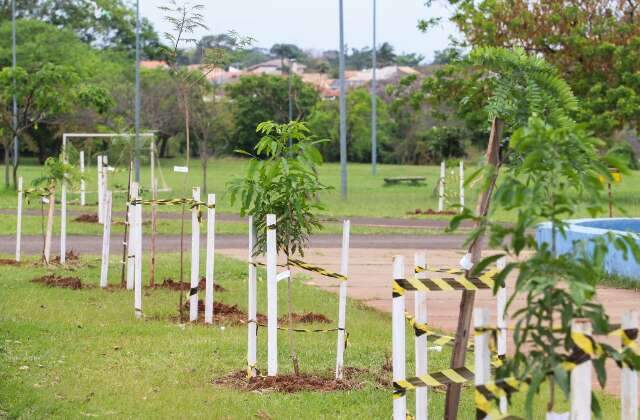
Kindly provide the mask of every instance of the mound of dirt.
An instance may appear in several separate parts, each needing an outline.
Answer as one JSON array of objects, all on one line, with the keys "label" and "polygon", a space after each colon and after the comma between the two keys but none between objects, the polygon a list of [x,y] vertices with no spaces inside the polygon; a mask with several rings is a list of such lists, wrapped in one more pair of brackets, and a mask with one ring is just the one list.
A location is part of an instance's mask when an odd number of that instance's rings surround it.
[{"label": "mound of dirt", "polygon": [[[218,301],[215,301],[213,310],[214,314],[214,323],[228,325],[237,325],[246,324],[247,320],[247,313],[243,311],[236,305],[228,305]],[[204,320],[204,315],[205,305],[203,299],[198,299],[198,323],[203,322]],[[256,317],[258,322],[263,324],[267,322],[267,317],[258,313]],[[188,319],[188,313],[190,306],[188,298],[184,305],[186,315]]]},{"label": "mound of dirt", "polygon": [[220,385],[251,392],[254,391],[292,393],[307,391],[317,391],[322,392],[343,391],[361,388],[360,384],[349,379],[341,380],[337,380],[333,377],[329,376],[320,376],[309,374],[301,374],[297,376],[293,374],[282,375],[266,377],[246,378],[246,371],[238,371],[222,377],[213,379],[212,383],[216,385]]},{"label": "mound of dirt", "polygon": [[[171,278],[165,278],[162,284],[158,285],[155,285],[155,288],[164,288],[172,290],[181,290],[185,291],[190,290],[190,283],[186,282],[181,283]],[[206,278],[202,277],[199,283],[198,288],[200,291],[204,291],[206,287]],[[217,283],[214,283],[214,292],[225,292],[226,290],[225,288]]]},{"label": "mound of dirt", "polygon": [[[74,263],[78,263],[80,255],[76,252],[73,250],[69,250],[65,255],[65,262],[73,264]],[[60,264],[60,256],[55,256],[51,261],[51,263],[56,264]]]},{"label": "mound of dirt", "polygon": [[454,215],[459,214],[454,211],[443,211],[441,212],[430,208],[425,210],[422,210],[418,208],[413,211],[409,211],[405,214],[410,215]]},{"label": "mound of dirt", "polygon": [[74,219],[74,221],[82,223],[94,223],[94,224],[99,222],[97,214],[82,214],[80,215]]},{"label": "mound of dirt", "polygon": [[0,259],[0,265],[11,266],[19,266],[23,263],[10,259]]},{"label": "mound of dirt", "polygon": [[87,287],[87,285],[83,285],[80,279],[76,277],[63,277],[53,274],[51,275],[43,276],[32,280],[33,283],[43,284],[49,287],[69,288],[75,290],[85,288]]},{"label": "mound of dirt", "polygon": [[[295,313],[292,314],[292,319],[294,323],[309,323],[307,324],[316,323],[331,323],[332,321],[324,315],[318,313],[308,312],[303,314]],[[283,324],[288,322],[288,315],[283,315],[279,320],[280,323]]]}]

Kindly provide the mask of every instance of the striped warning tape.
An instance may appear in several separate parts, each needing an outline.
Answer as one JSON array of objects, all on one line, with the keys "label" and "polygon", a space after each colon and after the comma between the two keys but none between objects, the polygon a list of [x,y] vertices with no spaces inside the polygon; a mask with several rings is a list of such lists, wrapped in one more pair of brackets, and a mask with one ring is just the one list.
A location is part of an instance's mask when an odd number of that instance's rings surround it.
[{"label": "striped warning tape", "polygon": [[397,380],[393,382],[394,392],[393,390],[394,398],[405,396],[407,390],[413,390],[420,387],[436,387],[445,386],[449,384],[462,384],[474,379],[474,372],[467,367],[462,367],[460,368],[451,368],[424,375]]},{"label": "striped warning tape", "polygon": [[486,273],[479,276],[468,279],[461,276],[457,277],[443,278],[419,279],[414,278],[410,279],[394,279],[393,284],[393,291],[394,297],[403,295],[405,291],[444,291],[467,290],[471,290],[492,289],[494,284],[494,277],[498,271],[491,270]]},{"label": "striped warning tape", "polygon": [[[455,337],[439,334],[434,331],[426,324],[417,322],[414,317],[407,312],[405,312],[405,316],[414,330],[414,334],[418,337],[426,334],[428,342],[435,345],[440,346],[448,345],[453,346],[455,342]],[[473,343],[468,343],[467,348],[471,351],[473,351]]]},{"label": "striped warning tape", "polygon": [[189,198],[176,198],[172,199],[164,199],[148,200],[134,199],[129,202],[130,205],[153,205],[166,206],[181,205],[185,204],[192,208],[200,207],[215,208],[215,204],[210,205],[204,202],[196,200]]},{"label": "striped warning tape", "polygon": [[[439,273],[464,276],[467,272],[465,270],[458,268],[454,268],[443,266],[444,267],[423,266],[425,267],[420,266],[416,266],[414,271],[416,274],[424,272]],[[486,273],[490,271],[489,269],[485,269],[480,273],[482,274]]]},{"label": "striped warning tape", "polygon": [[505,378],[496,381],[476,386],[474,399],[476,407],[476,419],[483,419],[487,418],[496,419],[519,419],[519,417],[501,413],[495,406],[495,402],[504,397],[508,397],[514,393],[524,391],[528,388],[528,381],[520,381],[514,378]]},{"label": "striped warning tape", "polygon": [[342,281],[346,281],[347,277],[343,275],[338,273],[332,272],[321,267],[312,265],[305,262],[301,260],[295,259],[288,259],[289,264],[293,265],[302,269],[320,274],[324,276],[334,278]]}]

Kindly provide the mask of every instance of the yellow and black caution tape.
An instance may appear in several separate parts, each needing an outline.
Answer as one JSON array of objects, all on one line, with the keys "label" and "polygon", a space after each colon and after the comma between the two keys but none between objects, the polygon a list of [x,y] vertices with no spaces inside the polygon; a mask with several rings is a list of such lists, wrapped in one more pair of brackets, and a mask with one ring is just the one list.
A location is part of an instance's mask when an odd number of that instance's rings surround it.
[{"label": "yellow and black caution tape", "polygon": [[[447,266],[440,267],[426,266],[424,267],[420,266],[416,266],[414,270],[416,274],[424,272],[437,273],[447,274],[454,275],[459,275],[464,276],[467,272],[463,269],[459,268],[445,267]],[[489,269],[486,269],[481,272],[482,275],[490,271]]]},{"label": "yellow and black caution tape", "polygon": [[528,387],[528,381],[520,381],[514,378],[505,378],[497,381],[488,383],[481,385],[476,385],[475,393],[476,419],[484,419],[488,417],[492,419],[516,419],[517,417],[502,413],[495,407],[494,402],[503,397],[507,397],[516,392],[525,391]]},{"label": "yellow and black caution tape", "polygon": [[462,276],[425,279],[394,279],[393,288],[394,298],[396,294],[401,295],[405,292],[399,292],[400,289],[408,291],[444,291],[467,290],[471,290],[492,289],[494,284],[494,277],[497,271],[493,270],[479,276],[468,279]]},{"label": "yellow and black caution tape", "polygon": [[305,262],[301,260],[295,259],[288,259],[289,264],[290,264],[305,270],[308,271],[317,273],[327,277],[335,278],[341,281],[346,281],[347,277],[343,275],[338,273],[332,272],[321,267],[312,265]]},{"label": "yellow and black caution tape", "polygon": [[[291,328],[278,326],[277,329],[281,331],[289,331],[301,333],[327,333],[341,331],[345,331],[345,348],[348,346],[349,334],[345,329],[337,327],[333,328],[323,329],[318,329],[296,328]],[[260,323],[255,320],[248,320],[246,323],[255,323],[259,327],[265,328],[269,327],[266,324]],[[257,334],[258,329],[256,329]],[[242,323],[246,322],[241,321]]]},{"label": "yellow and black caution tape", "polygon": [[394,399],[405,395],[407,390],[413,390],[420,387],[438,387],[445,386],[449,384],[462,384],[474,379],[474,372],[467,367],[462,367],[460,368],[454,368],[446,369],[432,373],[419,376],[406,378],[407,379],[397,380],[393,382],[394,392]]},{"label": "yellow and black caution tape", "polygon": [[[439,346],[443,346],[448,345],[453,346],[455,342],[455,337],[439,334],[434,331],[426,324],[417,322],[413,316],[406,312],[405,311],[405,316],[414,330],[414,334],[418,337],[423,335],[427,335],[427,341],[432,344]],[[466,348],[473,352],[473,343],[468,343]]]},{"label": "yellow and black caution tape", "polygon": [[196,200],[189,198],[175,198],[173,199],[164,199],[148,200],[134,199],[129,202],[130,205],[151,205],[168,206],[187,205],[191,208],[202,207],[215,208],[215,204],[210,205],[204,202]]},{"label": "yellow and black caution tape", "polygon": [[578,365],[592,359],[598,358],[604,354],[603,348],[589,335],[577,332],[571,332],[571,339],[574,345],[572,353],[567,356],[565,361],[560,366],[567,371],[573,370]]}]

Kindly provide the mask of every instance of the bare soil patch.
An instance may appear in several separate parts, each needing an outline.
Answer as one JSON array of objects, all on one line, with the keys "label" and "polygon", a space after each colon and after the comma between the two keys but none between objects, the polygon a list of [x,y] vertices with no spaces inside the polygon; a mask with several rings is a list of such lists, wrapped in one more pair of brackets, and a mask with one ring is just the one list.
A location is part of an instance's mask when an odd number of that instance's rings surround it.
[{"label": "bare soil patch", "polygon": [[98,215],[96,214],[81,214],[74,219],[74,221],[82,223],[90,223],[94,224],[99,222]]},{"label": "bare soil patch", "polygon": [[89,287],[88,285],[82,283],[80,279],[76,277],[64,277],[53,274],[33,279],[32,282],[42,284],[50,287],[67,288],[75,290],[81,289]]},{"label": "bare soil patch", "polygon": [[211,382],[215,385],[220,385],[251,392],[272,392],[293,393],[307,391],[328,392],[350,390],[360,388],[362,385],[345,373],[345,379],[341,380],[337,380],[329,375],[323,376],[311,374],[302,374],[298,375],[290,374],[267,377],[259,376],[255,378],[246,378],[246,371],[241,370],[231,373],[220,378],[216,378]]},{"label": "bare soil patch", "polygon": [[410,215],[455,215],[458,214],[454,211],[441,211],[441,212],[430,208],[423,210],[418,208],[413,211],[409,211],[405,214]]},{"label": "bare soil patch", "polygon": [[[292,313],[292,319],[293,323],[332,323],[332,321],[324,315],[318,313],[309,312],[305,313]],[[288,322],[288,315],[285,315],[279,318],[279,322],[284,324]]]},{"label": "bare soil patch", "polygon": [[[233,325],[247,324],[248,315],[236,305],[229,305],[215,300],[213,309],[214,315],[214,324]],[[205,305],[203,299],[198,299],[198,319],[197,323],[204,323],[204,315]],[[256,317],[258,323],[265,324],[267,320],[266,316],[258,313]],[[184,305],[185,316],[188,320],[188,314],[190,306],[189,300],[187,300]],[[179,316],[174,318],[179,321]]]},{"label": "bare soil patch", "polygon": [[[171,278],[165,278],[161,284],[157,284],[153,287],[158,288],[163,288],[173,290],[178,290],[185,291],[190,290],[190,283],[186,282],[179,282]],[[206,287],[206,278],[202,276],[198,286],[198,290],[204,291]],[[214,283],[214,292],[225,292],[227,289],[217,283]]]},{"label": "bare soil patch", "polygon": [[[72,264],[78,264],[80,260],[80,254],[73,250],[71,250],[65,253],[65,263]],[[60,256],[55,256],[55,257],[51,259],[51,263],[54,264],[60,264]]]},{"label": "bare soil patch", "polygon": [[0,259],[0,265],[11,266],[18,266],[22,265],[22,263],[11,259]]}]

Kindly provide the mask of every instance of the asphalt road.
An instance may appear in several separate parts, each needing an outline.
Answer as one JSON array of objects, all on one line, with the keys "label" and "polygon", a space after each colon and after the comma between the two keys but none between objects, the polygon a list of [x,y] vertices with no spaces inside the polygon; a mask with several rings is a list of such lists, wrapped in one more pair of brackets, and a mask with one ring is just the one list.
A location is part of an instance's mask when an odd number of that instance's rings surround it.
[{"label": "asphalt road", "polygon": [[[442,249],[461,249],[465,237],[457,235],[351,235],[350,242],[350,248],[359,249],[423,249],[427,250]],[[72,235],[67,237],[67,250],[73,250],[80,254],[101,254],[102,238],[97,236]],[[233,249],[244,249],[248,247],[247,237],[243,235],[216,235],[216,250]],[[312,237],[309,244],[311,248],[341,248],[341,235],[317,235]],[[156,248],[157,252],[177,252],[180,248],[180,235],[162,235],[157,238]],[[43,238],[39,235],[28,235],[22,237],[22,253],[26,255],[34,255],[42,252]],[[11,254],[15,253],[15,236],[0,236],[0,253]],[[122,234],[111,236],[110,252],[122,252]],[[59,250],[59,237],[54,237],[51,252],[55,255]],[[143,240],[143,248],[146,252],[151,249],[151,239],[148,235]],[[190,252],[190,235],[185,235],[184,250]],[[201,244],[205,243],[205,236],[201,237]]]}]

